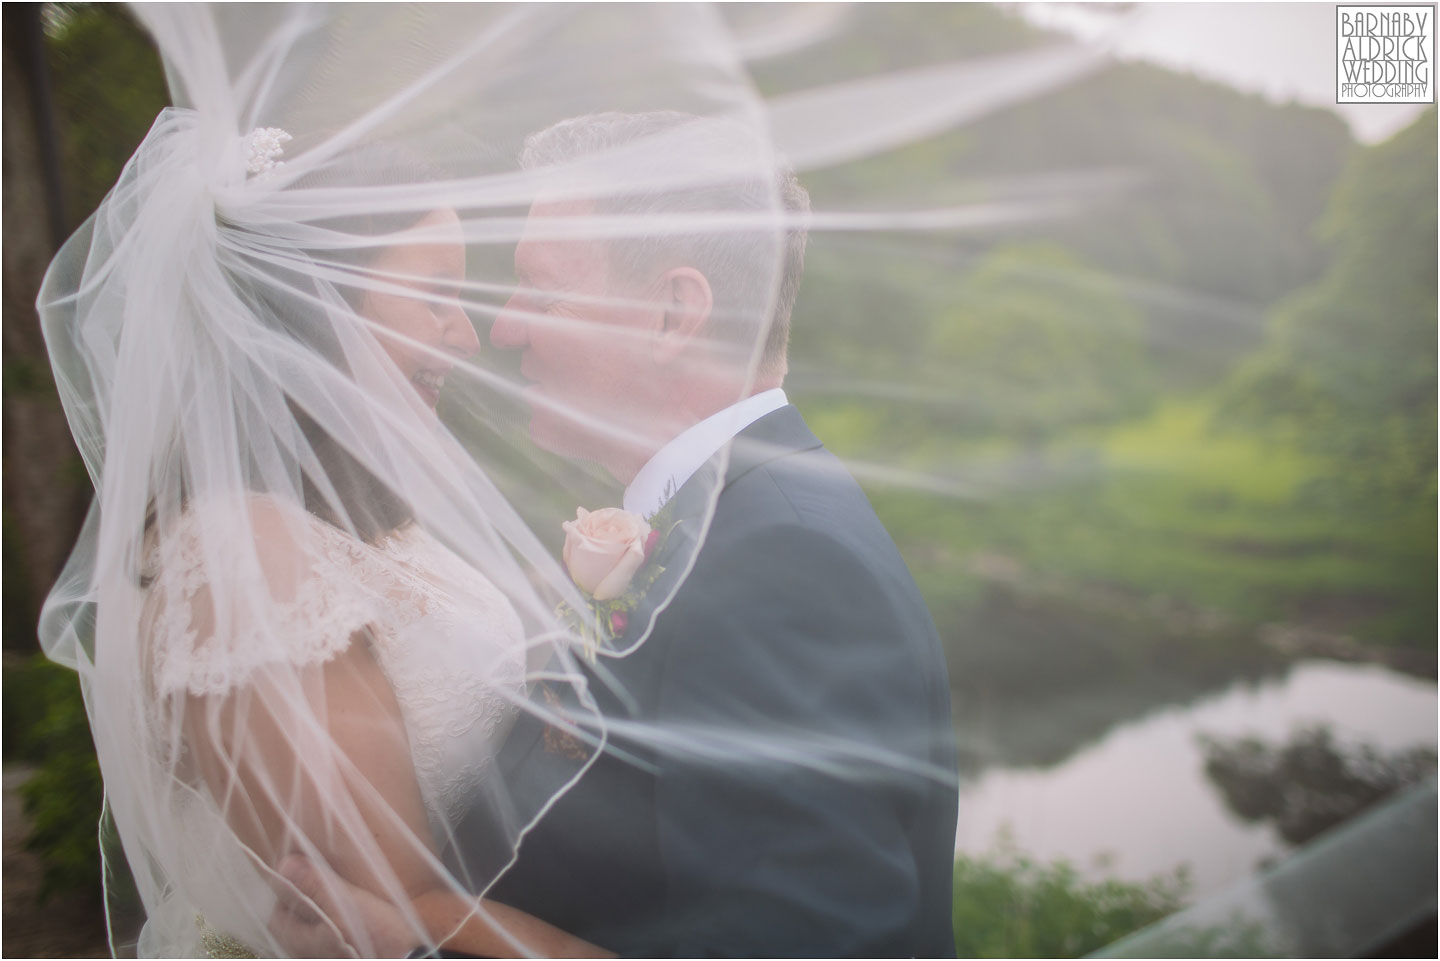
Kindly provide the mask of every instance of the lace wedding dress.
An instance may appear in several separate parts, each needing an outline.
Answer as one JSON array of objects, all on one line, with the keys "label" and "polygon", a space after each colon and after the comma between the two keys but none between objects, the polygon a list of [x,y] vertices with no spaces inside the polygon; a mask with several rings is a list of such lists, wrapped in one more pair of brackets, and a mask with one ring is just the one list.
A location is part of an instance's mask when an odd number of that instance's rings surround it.
[{"label": "lace wedding dress", "polygon": [[[197,530],[200,508],[191,507],[172,528],[155,536],[147,559],[149,639],[157,704],[186,695],[213,697],[233,692],[266,666],[304,667],[324,664],[364,635],[394,692],[404,721],[417,780],[438,850],[448,827],[461,816],[494,760],[526,691],[523,629],[515,610],[494,584],[413,523],[370,545],[300,510],[259,497],[250,500],[256,518],[270,514],[307,534],[301,576],[284,585],[275,609],[265,621],[235,611],[224,632],[196,628],[206,610],[206,558]],[[254,907],[274,896],[198,777],[191,774],[192,790],[183,794],[174,816],[182,845],[196,857],[186,890],[175,890],[168,910],[196,915],[196,942],[186,945],[141,943],[142,954],[173,954],[179,949],[222,955],[264,940],[244,927],[269,913]],[[180,773],[187,770],[183,740],[177,746],[178,758],[158,759]]]}]

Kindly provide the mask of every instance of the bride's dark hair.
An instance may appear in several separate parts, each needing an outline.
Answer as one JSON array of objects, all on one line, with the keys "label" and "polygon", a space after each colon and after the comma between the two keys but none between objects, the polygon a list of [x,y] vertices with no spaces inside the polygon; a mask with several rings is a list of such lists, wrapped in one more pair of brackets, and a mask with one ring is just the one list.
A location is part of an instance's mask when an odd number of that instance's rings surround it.
[{"label": "bride's dark hair", "polygon": [[[352,531],[365,542],[374,543],[414,519],[413,507],[331,434],[294,396],[287,393],[286,402],[318,465],[321,478],[301,470],[301,484],[305,509],[336,527]],[[353,313],[359,313],[367,289],[362,285],[320,280],[308,272],[289,270],[267,264],[265,284],[236,285],[262,319],[269,321],[346,374],[351,373],[331,319],[319,305],[326,299],[321,285],[329,285]],[[294,188],[377,187],[390,183],[412,184],[438,181],[440,173],[403,148],[387,144],[371,144],[349,151],[327,163],[321,172],[299,179]],[[307,259],[354,272],[358,279],[386,247],[380,243],[355,243],[370,238],[384,238],[414,226],[431,211],[410,209],[397,211],[369,211],[326,220],[324,226],[343,240],[334,247],[303,252]],[[335,493],[333,499],[325,491],[326,486]]]},{"label": "bride's dark hair", "polygon": [[[303,508],[335,527],[350,531],[367,543],[374,543],[415,519],[412,506],[331,433],[292,393],[285,391],[285,403],[313,457],[314,471],[299,467]],[[346,375],[352,374],[334,326],[334,317],[322,305],[337,295],[351,312],[358,313],[364,302],[365,286],[318,279],[310,270],[279,265],[271,258],[262,263],[232,252],[241,262],[222,266],[237,297],[262,323],[296,342]],[[385,248],[382,242],[366,243],[366,238],[384,238],[414,226],[431,211],[370,211],[328,219],[323,225],[341,240],[331,248],[295,251],[308,268],[322,262],[361,277]],[[295,188],[383,186],[387,182],[414,184],[439,180],[439,172],[400,147],[376,144],[359,147],[329,161],[321,172],[297,180]],[[148,504],[143,526],[148,535],[159,516],[156,503]],[[244,233],[248,229],[216,218],[219,229]],[[183,476],[179,485],[181,510],[187,499]],[[147,586],[151,578],[142,571],[140,586]]]}]

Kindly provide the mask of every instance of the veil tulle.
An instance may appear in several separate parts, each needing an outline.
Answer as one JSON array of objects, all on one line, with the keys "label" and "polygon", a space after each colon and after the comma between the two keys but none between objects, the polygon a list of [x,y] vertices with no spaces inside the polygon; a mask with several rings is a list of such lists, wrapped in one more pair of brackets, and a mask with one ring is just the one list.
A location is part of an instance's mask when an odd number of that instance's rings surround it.
[{"label": "veil tulle", "polygon": [[[532,715],[594,757],[609,736],[591,695],[612,661],[641,646],[702,545],[724,465],[686,485],[698,512],[630,617],[618,621],[581,591],[562,560],[563,525],[587,509],[621,502],[613,465],[675,432],[674,412],[631,403],[624,390],[545,384],[484,336],[507,311],[538,337],[588,324],[554,304],[594,296],[563,289],[571,278],[511,275],[517,241],[612,245],[614,271],[666,270],[665,251],[688,244],[745,281],[715,289],[712,322],[686,348],[691,371],[737,402],[765,378],[795,295],[804,231],[968,227],[1035,215],[1031,205],[955,209],[917,184],[906,210],[809,210],[786,170],[833,166],[925,137],[1072,78],[1097,62],[1093,50],[1044,48],[1004,58],[802,82],[767,100],[748,71],[824,42],[845,26],[841,7],[719,10],[706,6],[287,5],[141,6],[139,16],[158,44],[173,96],[108,197],[51,264],[39,305],[60,395],[97,494],[83,533],[41,617],[45,651],[80,672],[112,815],[146,918],[142,954],[194,955],[218,932],[260,954],[284,953],[268,932],[280,854],[308,853],[403,911],[421,887],[482,896],[533,822],[585,769],[536,797],[488,766],[466,790],[492,820],[491,874],[459,877],[442,859],[451,829],[406,740],[415,732],[383,674],[385,637],[434,631],[452,640],[445,673],[474,680],[503,719],[474,743],[492,749],[517,716]],[[627,720],[624,736],[668,750],[713,751],[731,763],[910,764],[843,745],[757,741],[749,731],[663,731]],[[636,281],[603,307],[668,309],[665,292]],[[442,939],[411,913],[416,945]],[[656,335],[616,326],[606,344]]]}]

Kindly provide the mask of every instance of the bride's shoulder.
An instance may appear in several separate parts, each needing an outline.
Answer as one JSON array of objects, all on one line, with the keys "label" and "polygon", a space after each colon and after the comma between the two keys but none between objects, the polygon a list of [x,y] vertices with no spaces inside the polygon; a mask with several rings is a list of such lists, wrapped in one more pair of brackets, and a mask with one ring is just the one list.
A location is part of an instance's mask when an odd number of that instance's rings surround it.
[{"label": "bride's shoulder", "polygon": [[380,604],[353,569],[359,542],[291,502],[269,495],[247,494],[238,498],[210,499],[189,504],[169,523],[156,523],[147,565],[148,613],[146,619],[154,672],[160,692],[221,693],[243,683],[262,665],[324,663],[348,647],[354,635],[376,619]]},{"label": "bride's shoulder", "polygon": [[283,582],[313,574],[316,561],[347,556],[362,546],[353,536],[327,523],[292,501],[270,494],[248,493],[234,497],[211,497],[188,504],[170,520],[154,522],[146,538],[149,566],[159,573],[198,567],[217,567],[227,559],[238,562],[250,556],[267,577]]}]

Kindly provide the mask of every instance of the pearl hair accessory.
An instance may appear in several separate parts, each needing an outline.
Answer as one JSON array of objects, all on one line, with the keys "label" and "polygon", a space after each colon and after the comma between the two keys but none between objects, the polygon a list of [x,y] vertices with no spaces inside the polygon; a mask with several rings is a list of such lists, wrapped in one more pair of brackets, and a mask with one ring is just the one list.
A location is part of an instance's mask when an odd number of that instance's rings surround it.
[{"label": "pearl hair accessory", "polygon": [[246,136],[245,142],[248,153],[247,170],[249,174],[259,174],[283,165],[284,161],[277,159],[283,155],[284,145],[292,139],[291,135],[280,127],[257,127]]}]

